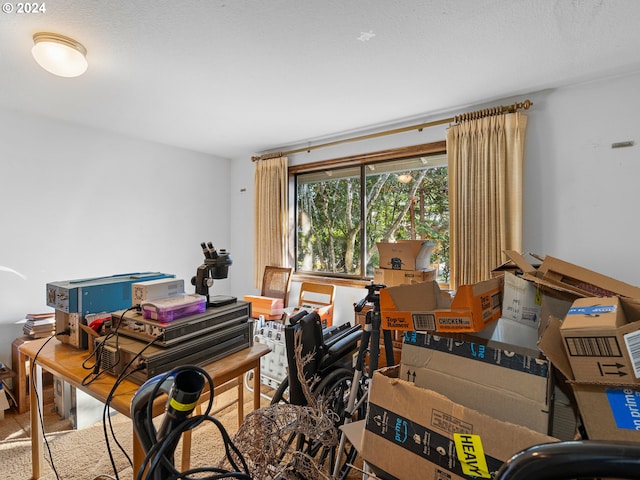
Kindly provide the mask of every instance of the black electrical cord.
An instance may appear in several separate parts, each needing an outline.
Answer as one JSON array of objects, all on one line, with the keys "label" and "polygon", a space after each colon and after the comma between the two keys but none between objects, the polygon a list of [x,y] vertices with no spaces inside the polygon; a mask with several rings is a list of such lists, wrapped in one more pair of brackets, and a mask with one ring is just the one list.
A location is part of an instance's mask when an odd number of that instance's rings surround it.
[{"label": "black electrical cord", "polygon": [[[82,366],[85,370],[92,370],[82,381],[82,385],[84,386],[88,385],[100,377],[105,371],[101,370],[102,362],[102,356],[104,351],[104,347],[110,338],[115,338],[115,346],[114,346],[116,358],[112,365],[114,367],[120,363],[120,352],[118,347],[119,343],[119,328],[122,323],[125,314],[132,310],[140,310],[140,306],[136,305],[128,308],[120,314],[119,320],[115,326],[94,348],[87,358],[83,361]],[[88,363],[93,358],[94,362],[91,366]]]},{"label": "black electrical cord", "polygon": [[111,415],[108,415],[111,401],[116,390],[121,383],[127,378],[134,373],[145,368],[142,364],[135,368],[131,369],[131,367],[147,349],[151,347],[159,339],[156,338],[145,346],[130,360],[116,379],[105,401],[103,412],[103,431],[109,457],[114,473],[116,479],[119,480],[119,477],[115,463],[107,429],[107,420],[109,425],[109,430],[114,441],[126,458],[129,464],[133,467],[133,462],[124,448],[116,438],[111,419]]},{"label": "black electrical cord", "polygon": [[41,402],[35,380],[35,371],[37,358],[39,354],[48,343],[54,338],[59,335],[69,334],[65,331],[56,334],[49,337],[37,351],[30,363],[30,371],[31,393],[36,395],[38,410],[38,416],[41,427],[42,436],[47,449],[52,469],[57,479],[60,480],[60,478],[55,465],[49,443],[45,433],[45,428],[43,414],[41,408],[40,409]]},{"label": "black electrical cord", "polygon": [[[214,396],[214,387],[212,379],[206,370],[196,366],[189,365],[175,368],[162,376],[156,383],[150,396],[151,400],[146,404],[146,428],[152,431],[146,432],[148,437],[154,440],[136,476],[136,480],[154,480],[157,469],[162,465],[165,471],[171,472],[170,476],[162,480],[190,479],[192,474],[199,473],[214,472],[210,477],[197,476],[199,480],[214,480],[226,478],[235,478],[243,480],[251,480],[247,463],[242,454],[233,442],[223,425],[215,418],[209,415],[213,404]],[[209,401],[204,414],[188,417],[170,430],[164,438],[155,441],[157,434],[153,425],[153,399],[157,397],[162,384],[170,377],[185,371],[194,371],[200,373],[207,381],[209,389]],[[212,422],[218,429],[223,440],[226,456],[233,470],[227,470],[217,467],[202,467],[182,472],[177,471],[171,462],[167,458],[167,454],[171,455],[177,441],[183,433],[196,427],[206,421]],[[236,457],[242,465],[236,463]]]}]

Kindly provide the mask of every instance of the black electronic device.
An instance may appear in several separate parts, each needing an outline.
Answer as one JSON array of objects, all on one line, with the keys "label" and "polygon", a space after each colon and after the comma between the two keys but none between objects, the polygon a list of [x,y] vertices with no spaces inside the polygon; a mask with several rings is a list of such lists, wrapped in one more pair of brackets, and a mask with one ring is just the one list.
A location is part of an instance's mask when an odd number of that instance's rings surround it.
[{"label": "black electronic device", "polygon": [[202,366],[253,345],[253,322],[249,321],[232,327],[214,331],[190,340],[179,343],[168,348],[158,347],[149,343],[119,335],[106,337],[96,337],[95,342],[95,349],[98,353],[99,363],[101,369],[116,376],[127,373],[130,380],[141,384],[153,377],[177,367],[185,365],[193,365]]},{"label": "black electronic device", "polygon": [[168,347],[212,332],[248,322],[251,317],[251,303],[243,301],[238,301],[219,307],[209,307],[202,313],[188,316],[166,323],[150,319],[145,319],[141,313],[132,310],[126,311],[120,311],[112,313],[113,324],[118,326],[118,332],[123,335],[147,342],[155,340],[154,345],[161,347]]}]

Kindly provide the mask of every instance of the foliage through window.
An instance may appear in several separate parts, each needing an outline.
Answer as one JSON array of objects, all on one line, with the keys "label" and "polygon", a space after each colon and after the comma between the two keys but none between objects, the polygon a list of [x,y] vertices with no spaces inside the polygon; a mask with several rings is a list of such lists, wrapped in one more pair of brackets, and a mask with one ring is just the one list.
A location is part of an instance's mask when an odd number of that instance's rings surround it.
[{"label": "foliage through window", "polygon": [[373,267],[378,266],[377,242],[416,239],[432,240],[437,244],[431,261],[438,270],[438,280],[449,283],[449,215],[447,166],[446,153],[393,160],[297,173],[295,177],[296,209],[296,270],[301,273],[319,273],[362,278],[373,276]]}]

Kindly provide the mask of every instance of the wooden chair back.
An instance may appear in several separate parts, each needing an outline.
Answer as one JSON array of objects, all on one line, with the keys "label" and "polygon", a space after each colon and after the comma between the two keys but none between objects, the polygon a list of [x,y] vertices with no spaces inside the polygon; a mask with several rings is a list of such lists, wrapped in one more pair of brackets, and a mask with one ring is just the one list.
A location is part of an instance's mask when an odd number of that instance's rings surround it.
[{"label": "wooden chair back", "polygon": [[293,269],[286,267],[266,266],[264,271],[262,283],[261,296],[283,299],[284,303],[284,307],[287,307],[292,273]]},{"label": "wooden chair back", "polygon": [[335,286],[330,284],[323,284],[308,282],[302,282],[301,285],[298,305],[302,307],[306,305],[311,306],[326,306],[333,305],[335,296]]}]

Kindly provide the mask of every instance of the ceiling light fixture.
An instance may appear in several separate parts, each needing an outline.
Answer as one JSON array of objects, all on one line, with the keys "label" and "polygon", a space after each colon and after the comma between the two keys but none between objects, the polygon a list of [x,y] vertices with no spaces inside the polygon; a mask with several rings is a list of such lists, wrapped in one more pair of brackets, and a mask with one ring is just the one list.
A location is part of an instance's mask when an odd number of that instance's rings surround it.
[{"label": "ceiling light fixture", "polygon": [[33,35],[34,45],[32,49],[32,54],[39,65],[50,73],[64,77],[76,77],[83,74],[87,70],[88,64],[86,58],[87,51],[83,45],[71,38],[59,34],[44,32],[40,32]]},{"label": "ceiling light fixture", "polygon": [[402,175],[398,175],[397,179],[399,182],[404,184],[408,183],[413,179],[412,175],[408,174],[400,174]]}]

